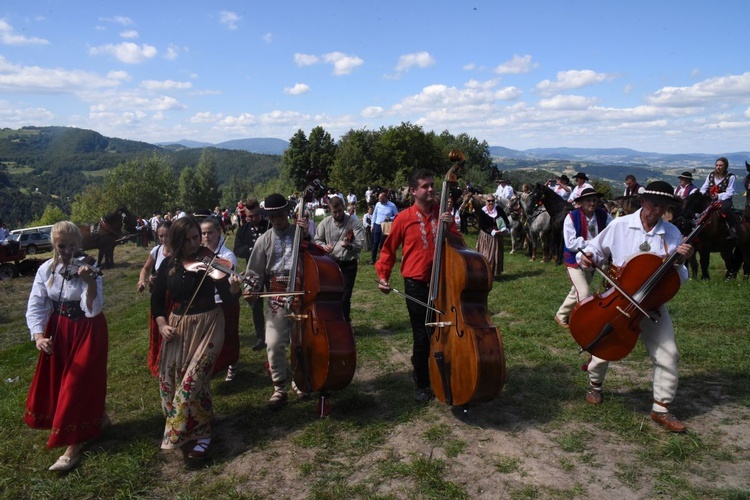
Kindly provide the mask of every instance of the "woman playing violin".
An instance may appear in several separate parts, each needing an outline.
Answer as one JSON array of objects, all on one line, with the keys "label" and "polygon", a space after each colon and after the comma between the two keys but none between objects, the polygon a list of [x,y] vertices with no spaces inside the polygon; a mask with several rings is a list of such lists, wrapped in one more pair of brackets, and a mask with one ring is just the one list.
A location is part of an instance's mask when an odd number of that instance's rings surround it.
[{"label": "woman playing violin", "polygon": [[[238,301],[232,301],[224,304],[217,290],[215,294],[215,301],[223,310],[225,321],[225,329],[224,344],[214,369],[214,374],[227,368],[226,381],[231,381],[235,378],[240,347],[239,338],[239,322],[240,310]],[[235,254],[224,244],[223,231],[217,218],[207,216],[201,223],[202,245],[231,269],[235,270],[237,266],[237,260]]]},{"label": "woman playing violin", "polygon": [[40,266],[35,277],[28,303],[26,318],[32,339],[40,352],[35,373],[27,397],[24,420],[31,428],[52,429],[47,448],[66,446],[64,454],[49,468],[53,471],[69,471],[82,459],[81,447],[83,442],[97,438],[108,421],[105,410],[108,345],[108,326],[103,313],[102,282],[101,276],[86,264],[74,264],[76,254],[81,247],[81,233],[75,224],[64,220],[55,224],[50,231],[55,255]]},{"label": "woman playing violin", "polygon": [[[290,224],[289,214],[294,205],[282,195],[277,193],[265,198],[263,214],[267,216],[272,228],[261,235],[255,243],[246,272],[258,276],[258,282],[273,292],[286,290],[292,262],[293,245],[296,228]],[[266,337],[268,361],[274,389],[266,407],[273,410],[282,408],[288,401],[286,349],[290,342],[290,336],[294,320],[289,318],[286,312],[284,298],[270,298],[266,304]],[[302,218],[297,221],[297,225],[301,230],[304,238],[310,240],[308,219]],[[255,299],[247,295],[246,300],[251,304]]]},{"label": "woman playing violin", "polygon": [[[168,242],[169,229],[170,229],[172,222],[168,220],[161,222],[157,228],[156,232],[158,240],[158,244],[152,248],[146,261],[140,272],[137,290],[140,294],[147,287],[151,290],[159,268],[164,261],[170,254]],[[154,377],[158,377],[159,369],[159,363],[162,340],[158,326],[155,321],[153,315],[150,314],[149,341],[149,348],[147,360],[148,367],[151,373]]]},{"label": "woman playing violin", "polygon": [[[215,279],[207,275],[209,271],[198,255],[201,250],[201,227],[195,219],[187,215],[174,221],[169,234],[172,255],[160,266],[154,285],[151,301],[152,312],[164,342],[161,355],[159,378],[162,407],[166,420],[161,449],[173,449],[191,443],[190,458],[204,458],[207,454],[211,439],[212,398],[210,385],[212,372],[224,342],[224,314],[215,301],[214,294],[218,291],[223,302],[228,303],[239,300],[241,278],[235,275]],[[172,301],[173,308],[170,314],[166,309],[167,297]]]},{"label": "woman playing violin", "polygon": [[[594,264],[602,265],[611,257],[613,266],[621,267],[633,256],[642,252],[649,252],[664,257],[675,252],[679,254],[674,265],[682,283],[688,279],[688,272],[684,264],[693,254],[692,246],[684,243],[681,233],[675,226],[661,218],[669,206],[680,202],[674,197],[672,187],[664,181],[657,181],[649,184],[641,195],[642,208],[631,215],[616,218],[593,239],[576,256],[577,262],[586,270]],[[678,383],[677,363],[679,356],[675,340],[675,333],[666,305],[662,304],[656,315],[657,323],[644,316],[640,324],[640,338],[653,360],[653,401],[651,419],[673,432],[683,432],[686,428],[668,409],[676,394]],[[609,362],[592,355],[588,368],[590,386],[585,399],[590,404],[597,405],[603,402],[602,388]]]}]

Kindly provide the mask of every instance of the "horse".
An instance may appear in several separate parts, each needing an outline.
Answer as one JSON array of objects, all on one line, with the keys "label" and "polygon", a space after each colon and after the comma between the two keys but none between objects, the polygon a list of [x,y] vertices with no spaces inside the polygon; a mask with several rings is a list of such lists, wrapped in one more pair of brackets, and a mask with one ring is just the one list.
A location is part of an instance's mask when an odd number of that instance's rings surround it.
[{"label": "horse", "polygon": [[529,202],[532,206],[536,206],[541,202],[551,217],[550,237],[551,247],[556,265],[562,264],[564,247],[563,228],[565,218],[573,208],[571,204],[567,202],[552,189],[540,183],[536,183],[536,185],[530,193],[530,198]]},{"label": "horse", "polygon": [[639,195],[632,195],[630,196],[619,196],[609,201],[607,208],[612,218],[623,215],[629,215],[641,208],[641,200]]},{"label": "horse", "polygon": [[510,223],[509,229],[511,242],[511,249],[510,254],[515,253],[517,249],[521,250],[527,240],[525,232],[525,227],[527,220],[525,212],[521,206],[520,199],[518,196],[514,196],[509,201],[507,213]]},{"label": "horse", "polygon": [[118,242],[124,235],[122,231],[123,224],[128,233],[132,234],[136,234],[136,216],[124,207],[120,207],[112,213],[102,216],[96,224],[92,225],[78,225],[82,235],[82,250],[86,250],[99,249],[97,265],[106,268],[110,268],[114,266],[114,249]]},{"label": "horse", "polygon": [[[725,279],[735,279],[742,262],[742,257],[740,249],[736,247],[736,240],[727,240],[728,230],[718,211],[713,211],[710,215],[708,221],[699,235],[692,243],[699,257],[701,273],[701,279],[706,280],[710,279],[708,267],[711,252],[720,252],[726,268]],[[685,235],[689,234],[695,224],[695,217],[706,209],[711,203],[711,198],[697,190],[683,200],[682,211],[676,215],[672,222]],[[692,262],[693,278],[697,277],[697,266]]]},{"label": "horse", "polygon": [[529,239],[529,255],[532,261],[536,260],[537,252],[537,245],[536,241],[538,236],[542,249],[542,261],[546,262],[552,259],[551,236],[551,225],[552,219],[548,211],[544,206],[537,203],[532,203],[531,197],[531,193],[522,193],[520,197],[520,202],[527,216],[527,235]]}]

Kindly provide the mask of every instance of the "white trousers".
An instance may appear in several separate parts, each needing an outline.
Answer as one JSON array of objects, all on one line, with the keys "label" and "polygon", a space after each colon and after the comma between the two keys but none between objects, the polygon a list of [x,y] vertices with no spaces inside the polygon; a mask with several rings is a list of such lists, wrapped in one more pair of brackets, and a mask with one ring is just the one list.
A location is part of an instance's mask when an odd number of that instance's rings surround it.
[{"label": "white trousers", "polygon": [[278,307],[276,302],[270,299],[266,301],[265,318],[267,354],[272,379],[275,389],[286,392],[287,366],[287,347],[290,343],[290,336],[293,320],[284,316],[289,312],[283,307]]},{"label": "white trousers", "polygon": [[590,296],[590,284],[593,279],[595,269],[584,270],[579,267],[566,267],[568,276],[572,284],[571,289],[556,314],[563,321],[568,322],[569,316],[575,305],[580,301]]},{"label": "white trousers", "polygon": [[[654,411],[664,412],[666,406],[673,402],[678,386],[678,377],[677,366],[679,354],[676,344],[674,330],[666,305],[662,305],[657,314],[658,322],[654,323],[647,318],[643,318],[640,324],[641,332],[639,337],[653,361],[653,396],[654,402],[652,407]],[[595,385],[603,385],[609,362],[593,356],[588,365],[588,374],[590,382]]]}]

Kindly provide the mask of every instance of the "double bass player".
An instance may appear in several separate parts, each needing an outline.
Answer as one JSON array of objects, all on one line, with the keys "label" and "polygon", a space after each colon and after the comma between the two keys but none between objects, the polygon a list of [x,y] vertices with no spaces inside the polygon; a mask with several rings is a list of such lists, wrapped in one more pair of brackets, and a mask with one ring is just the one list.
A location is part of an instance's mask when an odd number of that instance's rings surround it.
[{"label": "double bass player", "polygon": [[[683,237],[677,227],[661,219],[668,207],[678,202],[669,183],[657,180],[647,185],[641,194],[642,208],[631,215],[616,218],[576,255],[577,262],[585,269],[604,264],[611,257],[613,267],[623,267],[631,257],[647,251],[663,258],[676,252],[674,267],[682,284],[688,279],[688,271],[684,264],[693,254],[692,246],[683,242]],[[668,409],[675,397],[678,384],[677,362],[679,357],[674,330],[666,305],[662,304],[654,314],[656,321],[644,316],[640,322],[640,338],[653,360],[653,401],[650,419],[672,432],[684,432],[687,428]],[[588,365],[588,374],[590,385],[585,398],[589,404],[598,405],[604,401],[602,390],[609,362],[593,355]]]},{"label": "double bass player", "polygon": [[[415,204],[400,213],[395,219],[389,237],[386,239],[375,267],[379,280],[379,289],[384,293],[390,293],[391,287],[389,281],[396,259],[396,252],[403,244],[401,272],[404,279],[404,291],[407,295],[425,304],[428,299],[430,278],[439,222],[446,222],[450,224],[450,232],[458,238],[462,238],[449,211],[439,215],[439,206],[436,199],[433,174],[428,170],[419,168],[409,179],[409,189]],[[413,351],[411,359],[413,367],[413,376],[416,386],[415,401],[426,403],[432,399],[433,393],[430,387],[429,365],[430,345],[430,337],[425,321],[426,307],[412,300],[406,301],[413,333]]]}]

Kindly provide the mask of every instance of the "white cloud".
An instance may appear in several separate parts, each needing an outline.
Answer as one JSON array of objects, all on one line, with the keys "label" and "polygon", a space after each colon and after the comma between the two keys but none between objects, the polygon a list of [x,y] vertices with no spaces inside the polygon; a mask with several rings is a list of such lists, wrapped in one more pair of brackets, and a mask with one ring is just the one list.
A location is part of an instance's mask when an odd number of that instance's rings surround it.
[{"label": "white cloud", "polygon": [[699,68],[695,68],[693,69],[692,69],[690,74],[691,78],[697,78],[700,76],[700,72],[701,73]]},{"label": "white cloud", "polygon": [[75,93],[83,90],[105,88],[118,86],[122,78],[118,76],[112,77],[102,77],[94,73],[78,70],[72,70],[60,68],[45,68],[37,66],[23,66],[10,63],[0,54],[0,91],[31,94],[48,93]]},{"label": "white cloud", "polygon": [[123,42],[119,44],[110,44],[99,46],[89,48],[89,55],[109,54],[114,56],[121,62],[129,64],[138,64],[157,55],[157,49],[150,45],[144,44],[138,45],[131,42]]},{"label": "white cloud", "polygon": [[125,71],[119,70],[117,71],[111,71],[107,73],[107,78],[117,80],[128,81],[131,79],[130,74]]},{"label": "white cloud", "polygon": [[120,37],[122,38],[129,39],[134,39],[139,37],[139,34],[137,30],[127,30],[120,33]]},{"label": "white cloud", "polygon": [[545,80],[537,84],[536,88],[544,95],[550,95],[558,92],[575,89],[600,83],[614,78],[614,76],[603,73],[597,73],[591,70],[568,70],[557,72],[557,81]]},{"label": "white cloud", "polygon": [[85,100],[91,102],[90,109],[91,113],[111,113],[115,112],[138,113],[157,112],[181,110],[186,109],[186,106],[173,97],[169,96],[146,97],[135,91],[123,91],[119,92],[93,92],[80,95]]},{"label": "white cloud", "polygon": [[743,74],[711,78],[695,84],[689,87],[665,87],[657,91],[646,99],[649,103],[662,106],[700,106],[705,105],[707,101],[719,101],[725,99],[750,99],[750,71]]},{"label": "white cloud", "polygon": [[225,29],[234,30],[238,28],[237,23],[242,19],[239,15],[234,12],[230,11],[221,11],[219,14],[219,22],[227,28]]},{"label": "white cloud", "polygon": [[307,66],[315,64],[319,62],[319,58],[317,56],[308,54],[295,53],[294,58],[295,64],[301,67],[303,66]]},{"label": "white cloud", "polygon": [[7,126],[11,125],[19,127],[26,125],[32,125],[42,123],[50,123],[55,117],[54,113],[43,108],[23,108],[4,100],[0,100],[0,122],[2,122]]},{"label": "white cloud", "polygon": [[384,108],[377,106],[370,106],[362,110],[361,115],[366,118],[375,118],[381,116],[384,112]]},{"label": "white cloud", "polygon": [[477,66],[473,63],[468,63],[462,67],[463,70],[468,71],[474,70],[476,67]]},{"label": "white cloud", "polygon": [[171,80],[158,81],[154,80],[145,80],[140,83],[140,87],[150,90],[180,90],[191,89],[193,85],[191,82],[179,82]]},{"label": "white cloud", "polygon": [[273,41],[273,37],[272,33],[264,33],[261,37],[262,40],[266,43],[272,43]]},{"label": "white cloud", "polygon": [[0,19],[0,43],[7,45],[44,45],[49,44],[49,41],[45,39],[37,37],[27,37],[27,36],[15,33],[13,27],[4,19]]},{"label": "white cloud", "polygon": [[422,50],[422,52],[407,54],[400,56],[398,63],[395,68],[397,72],[407,71],[413,67],[425,68],[434,65],[436,61],[428,52]]},{"label": "white cloud", "polygon": [[179,48],[174,45],[170,44],[167,49],[164,55],[164,58],[168,60],[176,60],[179,56]]},{"label": "white cloud", "polygon": [[193,115],[190,119],[190,123],[196,123],[200,124],[205,123],[215,123],[223,118],[223,114],[219,113],[214,114],[210,112],[200,112]]},{"label": "white cloud", "polygon": [[339,52],[330,52],[332,53],[323,54],[322,58],[324,62],[333,64],[334,68],[334,75],[342,75],[349,74],[357,67],[363,64],[365,61],[358,57],[349,55]]},{"label": "white cloud", "polygon": [[598,99],[589,97],[569,95],[558,95],[548,99],[543,99],[539,101],[538,106],[543,109],[566,110],[575,110],[586,109],[596,104]]},{"label": "white cloud", "polygon": [[101,18],[98,20],[102,21],[109,22],[122,25],[123,26],[130,26],[134,24],[131,18],[124,16],[115,16],[110,18]]},{"label": "white cloud", "polygon": [[284,87],[284,93],[291,95],[300,95],[308,92],[310,89],[309,85],[302,83],[295,83],[295,85],[291,87]]},{"label": "white cloud", "polygon": [[532,62],[532,56],[528,55],[520,56],[514,55],[512,59],[496,67],[494,71],[499,74],[522,74],[531,72],[534,69],[538,67],[538,63]]},{"label": "white cloud", "polygon": [[744,112],[744,116],[748,118],[750,118],[750,107],[748,107]]}]

